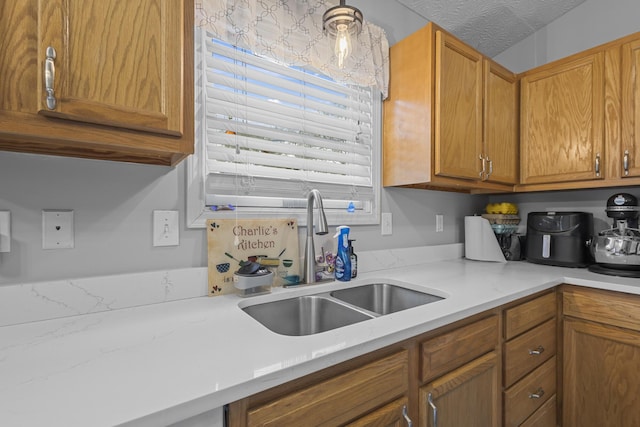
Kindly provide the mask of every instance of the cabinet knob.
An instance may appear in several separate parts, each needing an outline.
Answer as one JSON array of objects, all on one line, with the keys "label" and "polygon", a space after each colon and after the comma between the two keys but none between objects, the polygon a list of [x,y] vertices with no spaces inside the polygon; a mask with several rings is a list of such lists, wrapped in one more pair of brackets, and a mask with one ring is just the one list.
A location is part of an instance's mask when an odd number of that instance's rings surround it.
[{"label": "cabinet knob", "polygon": [[598,153],[596,154],[595,163],[595,171],[596,177],[600,177],[600,153]]},{"label": "cabinet knob", "polygon": [[55,75],[55,60],[57,55],[55,50],[52,46],[48,46],[45,52],[46,57],[44,64],[44,70],[45,90],[47,95],[46,100],[47,108],[51,110],[56,109],[56,100],[54,91]]},{"label": "cabinet knob", "polygon": [[544,351],[544,347],[540,345],[535,349],[529,349],[529,354],[532,355],[539,355],[543,353]]}]

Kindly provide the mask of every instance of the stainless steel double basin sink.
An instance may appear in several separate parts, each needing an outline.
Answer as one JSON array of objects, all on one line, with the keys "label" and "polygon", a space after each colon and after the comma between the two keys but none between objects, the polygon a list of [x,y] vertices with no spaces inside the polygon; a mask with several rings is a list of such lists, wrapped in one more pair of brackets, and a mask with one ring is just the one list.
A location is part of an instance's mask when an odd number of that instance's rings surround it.
[{"label": "stainless steel double basin sink", "polygon": [[373,283],[350,288],[342,289],[246,306],[241,309],[270,330],[279,334],[291,336],[300,336],[316,334],[382,316],[414,307],[442,300],[442,297],[390,283]]}]

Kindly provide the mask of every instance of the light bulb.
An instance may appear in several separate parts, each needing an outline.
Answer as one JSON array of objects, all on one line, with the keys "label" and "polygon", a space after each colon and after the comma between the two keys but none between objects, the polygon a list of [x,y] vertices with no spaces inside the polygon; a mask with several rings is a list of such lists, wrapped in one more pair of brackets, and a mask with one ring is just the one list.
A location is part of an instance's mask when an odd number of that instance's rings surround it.
[{"label": "light bulb", "polygon": [[351,38],[347,24],[339,24],[336,26],[337,30],[335,45],[334,51],[338,61],[338,67],[342,69],[344,67],[346,59],[352,51],[352,45]]}]

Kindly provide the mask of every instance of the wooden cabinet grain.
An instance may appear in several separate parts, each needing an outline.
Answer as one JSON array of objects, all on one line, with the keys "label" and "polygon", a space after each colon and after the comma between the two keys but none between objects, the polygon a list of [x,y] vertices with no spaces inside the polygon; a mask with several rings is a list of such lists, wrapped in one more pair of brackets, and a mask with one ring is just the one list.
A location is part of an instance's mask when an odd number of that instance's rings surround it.
[{"label": "wooden cabinet grain", "polygon": [[621,167],[622,168],[621,175],[623,178],[630,177],[640,177],[640,38],[622,45],[621,90],[621,137],[620,158],[622,162]]},{"label": "wooden cabinet grain", "polygon": [[572,287],[563,290],[563,333],[564,337],[563,366],[563,425],[570,426],[586,425],[609,426],[631,426],[640,425],[640,337],[640,296]]},{"label": "wooden cabinet grain", "polygon": [[439,378],[420,389],[420,426],[439,427],[475,426],[480,427],[496,427],[501,425],[499,378],[499,359],[495,351],[487,354]]},{"label": "wooden cabinet grain", "polygon": [[[402,410],[401,402],[406,402],[409,380],[409,357],[405,349],[336,375],[330,374],[324,379],[300,386],[286,385],[272,395],[269,392],[242,400],[230,405],[230,427],[260,426],[311,425],[320,426],[343,425],[347,423],[362,424],[363,420],[369,420],[375,425],[379,422],[397,418],[398,409]],[[345,369],[338,367],[334,369]]]},{"label": "wooden cabinet grain", "polygon": [[390,53],[391,76],[388,99],[384,102],[383,169],[383,185],[425,188],[446,188],[463,191],[486,189],[497,191],[510,191],[517,181],[518,123],[518,86],[516,76],[483,56],[442,29],[432,23],[394,45]]},{"label": "wooden cabinet grain", "polygon": [[[556,361],[557,337],[557,324],[556,320],[557,308],[556,292],[552,291],[506,309],[504,313],[505,326],[504,331],[503,371],[504,397],[504,426],[513,427],[527,425],[535,425],[539,427],[552,427],[556,425],[557,366]],[[540,420],[538,424],[532,421]]]},{"label": "wooden cabinet grain", "polygon": [[603,179],[604,175],[601,170],[604,157],[603,132],[604,120],[604,53],[598,52],[590,55],[540,68],[526,73],[521,77],[521,183],[526,184]]},{"label": "wooden cabinet grain", "polygon": [[[0,54],[0,94],[0,149],[14,151],[166,165],[174,165],[193,151],[193,0],[146,0],[137,2],[60,0],[5,2],[0,6],[0,23],[9,35]],[[52,86],[47,90],[47,75]]]}]

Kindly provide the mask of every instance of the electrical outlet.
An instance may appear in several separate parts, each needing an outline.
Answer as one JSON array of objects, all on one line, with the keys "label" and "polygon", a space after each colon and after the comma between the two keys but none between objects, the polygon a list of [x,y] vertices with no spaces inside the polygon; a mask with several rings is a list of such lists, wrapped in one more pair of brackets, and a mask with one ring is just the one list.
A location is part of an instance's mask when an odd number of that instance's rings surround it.
[{"label": "electrical outlet", "polygon": [[42,244],[43,249],[70,249],[74,248],[74,210],[42,210]]},{"label": "electrical outlet", "polygon": [[0,211],[0,253],[10,252],[11,247],[11,242],[10,211]]},{"label": "electrical outlet", "polygon": [[392,213],[388,212],[381,214],[381,235],[391,235],[392,233]]},{"label": "electrical outlet", "polygon": [[441,214],[436,214],[436,232],[443,232],[444,230],[444,224],[443,215]]},{"label": "electrical outlet", "polygon": [[155,210],[157,211],[153,211],[153,246],[179,246],[179,211]]}]

